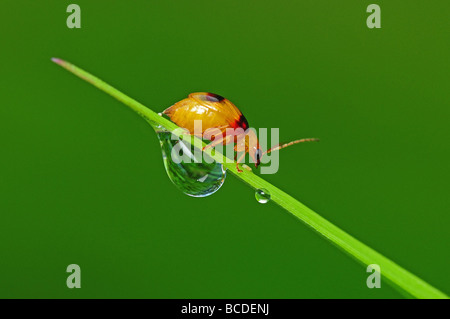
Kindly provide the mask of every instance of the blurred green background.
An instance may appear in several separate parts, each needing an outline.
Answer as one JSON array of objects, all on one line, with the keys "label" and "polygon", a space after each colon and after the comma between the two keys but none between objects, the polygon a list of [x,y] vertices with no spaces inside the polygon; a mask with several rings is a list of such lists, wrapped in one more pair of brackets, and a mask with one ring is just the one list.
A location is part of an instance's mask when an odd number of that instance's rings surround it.
[{"label": "blurred green background", "polygon": [[[0,298],[397,298],[403,296],[382,281],[382,289],[366,288],[366,269],[273,203],[261,205],[254,199],[254,191],[230,174],[221,190],[207,198],[191,198],[178,191],[165,175],[158,141],[150,126],[128,108],[49,61],[52,56],[66,59],[88,70],[158,112],[195,91],[211,91],[227,97],[241,109],[253,127],[280,127],[281,141],[304,137],[321,137],[321,143],[302,145],[281,151],[279,173],[264,177],[343,229],[448,294],[450,290],[449,262],[450,176],[449,1],[376,1],[382,11],[382,29],[366,28],[366,7],[371,1],[109,1],[75,1],[81,8],[82,29],[67,29],[66,24],[68,1],[2,1],[0,12]],[[81,266],[81,289],[66,288],[66,266],[73,263]]]}]

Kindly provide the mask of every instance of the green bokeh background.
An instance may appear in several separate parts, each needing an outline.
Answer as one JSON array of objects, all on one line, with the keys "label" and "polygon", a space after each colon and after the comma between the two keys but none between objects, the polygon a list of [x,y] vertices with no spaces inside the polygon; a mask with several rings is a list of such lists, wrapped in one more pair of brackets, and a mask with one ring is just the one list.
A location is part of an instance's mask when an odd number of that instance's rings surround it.
[{"label": "green bokeh background", "polygon": [[[279,173],[264,177],[343,229],[448,294],[450,290],[449,261],[450,98],[449,81],[449,1],[376,1],[382,9],[382,29],[366,28],[366,7],[372,1],[96,1],[78,0],[82,15],[82,29],[66,28],[68,1],[2,1],[0,12],[0,298],[396,298],[403,297],[383,281],[381,290],[366,288],[366,269],[272,202],[263,206],[255,201],[253,190],[229,174],[220,192],[203,199],[187,197],[172,186],[164,170],[157,138],[150,127],[136,114],[108,96],[49,61],[52,56],[62,57],[97,75],[158,112],[194,91],[211,91],[227,97],[241,109],[253,127],[279,127],[282,141],[304,137],[321,137],[321,143],[302,145],[281,151]],[[73,263],[81,265],[81,289],[66,288],[66,266]]]}]

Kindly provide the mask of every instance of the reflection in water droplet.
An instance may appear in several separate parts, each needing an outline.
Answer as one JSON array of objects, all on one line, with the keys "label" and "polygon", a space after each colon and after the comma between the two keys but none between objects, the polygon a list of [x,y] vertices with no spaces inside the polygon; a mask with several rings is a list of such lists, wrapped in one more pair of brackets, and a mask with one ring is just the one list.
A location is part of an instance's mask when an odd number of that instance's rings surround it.
[{"label": "reflection in water droplet", "polygon": [[258,202],[264,204],[268,202],[269,202],[271,196],[269,192],[265,189],[257,189],[255,193],[255,197]]},{"label": "reflection in water droplet", "polygon": [[[170,179],[181,191],[190,196],[197,197],[204,197],[212,194],[218,190],[224,182],[227,173],[222,164],[214,162],[210,163],[206,162],[203,158],[207,156],[205,153],[201,159],[196,157],[195,154],[189,143],[176,139],[172,141],[172,133],[156,127],[154,127],[161,145],[164,164],[167,173]],[[172,152],[174,147],[178,148]],[[187,158],[191,162],[186,162]]]}]

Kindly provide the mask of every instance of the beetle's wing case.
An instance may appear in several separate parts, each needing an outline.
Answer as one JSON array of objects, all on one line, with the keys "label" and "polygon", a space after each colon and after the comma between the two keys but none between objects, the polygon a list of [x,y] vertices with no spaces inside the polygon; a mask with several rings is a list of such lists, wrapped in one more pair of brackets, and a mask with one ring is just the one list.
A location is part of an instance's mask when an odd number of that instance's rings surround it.
[{"label": "beetle's wing case", "polygon": [[209,128],[218,128],[223,132],[225,132],[226,128],[236,128],[241,127],[245,129],[248,129],[248,124],[245,118],[237,107],[227,99],[215,94],[202,92],[189,94],[189,97],[178,102],[165,110],[163,113],[167,115],[175,124],[188,130],[192,133],[194,132],[194,120],[202,120],[202,133]]}]

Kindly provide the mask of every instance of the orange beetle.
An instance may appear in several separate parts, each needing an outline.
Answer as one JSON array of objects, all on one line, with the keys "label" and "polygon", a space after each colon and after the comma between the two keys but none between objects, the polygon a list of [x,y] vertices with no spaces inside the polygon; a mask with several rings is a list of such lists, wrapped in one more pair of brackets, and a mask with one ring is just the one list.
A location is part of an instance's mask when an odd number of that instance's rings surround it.
[{"label": "orange beetle", "polygon": [[[180,101],[163,111],[163,114],[167,115],[171,121],[181,127],[187,129],[190,133],[194,132],[194,120],[202,120],[202,135],[208,128],[218,128],[222,133],[222,137],[213,139],[215,140],[207,145],[204,149],[213,147],[222,143],[225,145],[235,141],[234,135],[226,135],[226,129],[231,128],[236,129],[241,128],[245,132],[249,127],[248,122],[243,114],[233,103],[221,96],[217,94],[203,92],[191,93],[187,98]],[[261,157],[265,154],[297,143],[317,140],[319,139],[304,139],[298,140],[272,148],[263,153],[260,148],[258,140],[254,131],[249,129],[243,136],[237,135],[237,142],[234,149],[237,153],[241,154],[237,161],[236,167],[239,173],[243,171],[239,168],[239,164],[244,158],[246,153],[250,154],[256,167],[259,166]],[[246,134],[249,138],[244,138]]]}]

